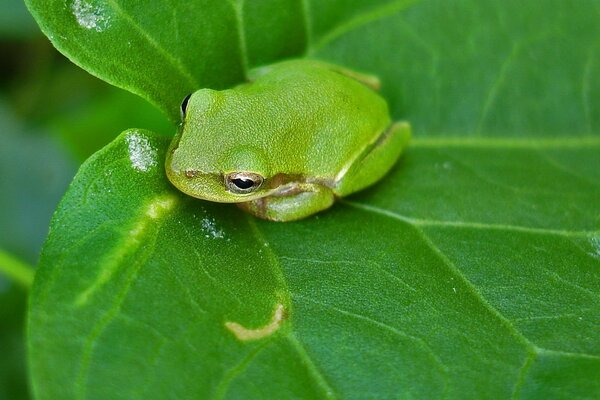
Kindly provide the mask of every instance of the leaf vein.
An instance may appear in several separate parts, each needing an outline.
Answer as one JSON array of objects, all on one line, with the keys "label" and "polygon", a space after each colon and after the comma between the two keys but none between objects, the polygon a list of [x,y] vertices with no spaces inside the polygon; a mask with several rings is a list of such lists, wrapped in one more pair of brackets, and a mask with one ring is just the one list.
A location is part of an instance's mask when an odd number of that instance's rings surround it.
[{"label": "leaf vein", "polygon": [[[290,292],[281,266],[273,249],[259,229],[253,217],[245,213],[246,218],[253,235],[257,242],[267,248],[267,253],[271,262],[273,272],[280,285],[284,288],[284,293],[278,293],[281,302],[291,315],[293,314],[292,303],[289,297]],[[324,392],[326,397],[332,399],[336,398],[334,391],[317,367],[308,354],[301,342],[297,339],[293,333],[293,329],[290,330],[286,337],[294,347],[299,356],[303,359],[311,375]]]},{"label": "leaf vein", "polygon": [[321,302],[320,301],[297,294],[293,294],[293,297],[304,300],[348,317],[362,321],[375,326],[380,329],[385,330],[395,335],[412,341],[430,355],[435,362],[441,372],[446,375],[448,371],[448,368],[435,353],[431,347],[421,338],[411,335],[397,328],[383,322],[373,319],[369,317],[338,308],[332,305]]},{"label": "leaf vein", "polygon": [[586,238],[598,232],[594,231],[571,231],[555,229],[539,228],[515,225],[486,223],[482,223],[465,221],[450,221],[422,219],[405,216],[382,208],[353,201],[343,200],[339,203],[370,212],[377,213],[388,217],[400,220],[415,226],[426,227],[443,227],[461,229],[496,230],[503,231],[515,231],[534,234],[582,238]]},{"label": "leaf vein", "polygon": [[592,109],[590,105],[590,98],[591,92],[590,87],[593,74],[592,73],[593,68],[594,64],[594,58],[599,46],[597,43],[596,45],[591,48],[588,54],[586,62],[584,63],[582,77],[582,83],[581,98],[582,106],[587,127],[588,134],[592,134]]},{"label": "leaf vein", "polygon": [[538,149],[538,154],[551,166],[558,170],[563,172],[580,181],[593,186],[600,186],[600,183],[592,180],[574,171],[570,168],[559,162],[553,158],[545,152]]},{"label": "leaf vein", "polygon": [[286,337],[288,341],[289,341],[296,350],[297,353],[305,363],[306,366],[309,372],[313,377],[324,392],[326,398],[331,399],[335,399],[338,397],[333,389],[324,377],[321,371],[317,367],[312,359],[302,344],[295,336],[291,331]]},{"label": "leaf vein", "polygon": [[240,52],[243,70],[244,70],[244,75],[247,79],[247,72],[249,67],[249,63],[246,37],[244,17],[244,10],[245,0],[230,0],[229,2],[233,9],[235,17],[237,24],[238,44]]},{"label": "leaf vein", "polygon": [[600,355],[589,354],[585,353],[570,352],[543,348],[536,348],[537,352],[540,354],[556,355],[562,357],[572,358],[585,359],[596,360],[600,360]]},{"label": "leaf vein", "polygon": [[313,37],[312,39],[313,34],[313,30],[311,18],[311,11],[310,6],[308,0],[300,0],[302,8],[301,7],[305,24],[306,39],[307,47],[308,48],[312,47]]},{"label": "leaf vein", "polygon": [[583,287],[562,277],[557,273],[542,265],[539,267],[555,280],[571,288],[576,290],[581,291],[589,295],[593,298],[598,299],[600,298],[600,296],[589,289]]},{"label": "leaf vein", "polygon": [[485,309],[494,316],[524,345],[530,350],[536,347],[522,334],[518,331],[511,321],[504,316],[489,303],[477,289],[448,257],[435,244],[424,231],[421,226],[411,223],[411,220],[392,212],[371,207],[360,207],[366,211],[375,213],[401,221],[414,228],[424,242],[450,272],[457,277],[463,282],[467,289],[475,298],[479,300]]},{"label": "leaf vein", "polygon": [[592,135],[586,135],[574,138],[570,137],[562,138],[528,138],[524,137],[518,138],[494,137],[430,137],[414,138],[411,143],[411,147],[416,148],[445,148],[449,147],[468,148],[515,149],[513,148],[526,149],[551,148],[566,149],[600,147],[600,136]]},{"label": "leaf vein", "polygon": [[[240,303],[239,298],[225,285],[213,276],[208,270],[196,246],[191,246],[192,251],[195,257],[198,261],[200,268],[205,275],[218,287],[226,293],[230,295],[236,302]],[[188,236],[192,243],[194,239],[193,236],[186,226],[184,224],[182,227],[183,232]]]},{"label": "leaf vein", "polygon": [[528,371],[535,361],[537,357],[537,352],[533,351],[530,351],[524,361],[524,362],[519,370],[515,384],[513,387],[511,399],[518,399],[520,395],[521,390],[525,382]]},{"label": "leaf vein", "polygon": [[200,86],[198,81],[184,64],[180,60],[165,49],[143,28],[129,15],[124,11],[116,0],[108,0],[108,2],[117,13],[136,31],[140,34],[140,36],[146,40],[150,46],[154,48],[157,52],[162,57],[177,70],[178,70],[191,86],[197,88]]},{"label": "leaf vein", "polygon": [[152,241],[146,248],[143,255],[136,260],[131,267],[132,270],[124,283],[122,288],[111,306],[94,326],[86,338],[80,357],[79,370],[76,380],[77,398],[83,400],[86,398],[86,382],[89,375],[90,366],[96,341],[109,324],[119,315],[122,304],[128,293],[139,271],[153,252],[156,242],[156,234]]},{"label": "leaf vein", "polygon": [[420,2],[420,0],[399,0],[395,1],[392,1],[370,11],[362,13],[338,25],[333,27],[327,32],[315,43],[308,47],[307,54],[314,54],[331,42],[344,35],[352,31],[368,24],[393,15],[405,10],[414,4]]},{"label": "leaf vein", "polygon": [[268,340],[263,342],[250,352],[238,363],[228,370],[227,370],[218,384],[212,399],[219,400],[224,398],[231,384],[236,377],[242,374],[256,357],[259,354],[267,347],[272,344],[273,340]]}]

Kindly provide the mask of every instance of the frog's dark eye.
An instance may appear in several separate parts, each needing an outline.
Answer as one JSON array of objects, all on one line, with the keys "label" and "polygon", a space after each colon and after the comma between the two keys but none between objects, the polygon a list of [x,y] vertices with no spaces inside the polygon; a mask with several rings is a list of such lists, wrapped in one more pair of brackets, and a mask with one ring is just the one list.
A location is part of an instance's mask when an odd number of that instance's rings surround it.
[{"label": "frog's dark eye", "polygon": [[180,107],[181,113],[181,118],[183,119],[185,116],[188,103],[190,98],[192,94],[188,94],[183,100]]},{"label": "frog's dark eye", "polygon": [[247,172],[237,172],[225,175],[225,185],[228,191],[235,194],[248,194],[253,192],[259,188],[263,184],[264,178],[258,174]]}]

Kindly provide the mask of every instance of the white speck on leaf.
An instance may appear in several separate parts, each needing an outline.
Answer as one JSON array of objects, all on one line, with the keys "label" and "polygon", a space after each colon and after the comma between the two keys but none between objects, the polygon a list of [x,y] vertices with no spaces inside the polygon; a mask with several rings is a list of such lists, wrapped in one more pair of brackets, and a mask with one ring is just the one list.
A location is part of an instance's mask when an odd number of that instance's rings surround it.
[{"label": "white speck on leaf", "polygon": [[157,151],[151,145],[147,138],[136,132],[131,132],[126,137],[126,141],[128,145],[129,155],[133,168],[140,171],[146,172],[151,168],[157,165]]},{"label": "white speck on leaf", "polygon": [[103,3],[102,0],[91,1],[89,0],[74,0],[71,6],[71,10],[79,25],[87,29],[92,29],[98,32],[102,32],[110,26],[110,18],[105,7],[96,3]]},{"label": "white speck on leaf", "polygon": [[223,230],[217,228],[216,221],[212,218],[205,217],[201,221],[201,226],[203,230],[206,234],[205,235],[206,238],[220,239],[225,237]]}]

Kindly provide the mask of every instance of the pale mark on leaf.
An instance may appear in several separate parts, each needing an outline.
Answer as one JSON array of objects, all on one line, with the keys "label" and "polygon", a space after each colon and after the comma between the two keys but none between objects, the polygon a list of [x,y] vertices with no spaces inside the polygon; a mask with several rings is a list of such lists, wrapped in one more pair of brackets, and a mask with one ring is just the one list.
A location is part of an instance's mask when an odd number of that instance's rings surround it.
[{"label": "pale mark on leaf", "polygon": [[238,340],[245,341],[257,340],[271,335],[279,329],[285,317],[285,312],[283,304],[277,304],[276,308],[270,322],[262,327],[254,329],[249,329],[236,322],[226,321],[224,326],[235,335]]},{"label": "pale mark on leaf", "polygon": [[147,210],[146,215],[154,219],[161,217],[164,212],[171,209],[176,198],[170,196],[163,198],[159,198],[150,204]]},{"label": "pale mark on leaf", "polygon": [[205,233],[205,237],[207,238],[220,239],[225,238],[225,234],[223,230],[218,228],[215,219],[211,217],[206,217],[201,220],[201,225],[202,229]]},{"label": "pale mark on leaf", "polygon": [[152,147],[148,139],[137,131],[133,131],[126,135],[126,140],[128,147],[130,161],[131,161],[133,168],[139,171],[146,172],[158,164],[157,158],[158,154],[156,149]]},{"label": "pale mark on leaf", "polygon": [[106,254],[105,258],[101,263],[100,271],[95,281],[76,298],[75,305],[80,307],[86,304],[95,292],[107,283],[118,269],[126,255],[132,250],[135,250],[141,243],[140,237],[148,228],[151,222],[150,221],[156,220],[163,216],[165,212],[171,209],[175,203],[176,199],[173,195],[168,195],[155,198],[149,203],[144,214],[116,247],[114,252]]},{"label": "pale mark on leaf", "polygon": [[83,0],[74,0],[71,6],[71,10],[79,25],[84,28],[90,30],[94,30],[98,32],[101,32],[110,27],[110,23],[111,17],[108,15],[107,10],[94,2]]}]

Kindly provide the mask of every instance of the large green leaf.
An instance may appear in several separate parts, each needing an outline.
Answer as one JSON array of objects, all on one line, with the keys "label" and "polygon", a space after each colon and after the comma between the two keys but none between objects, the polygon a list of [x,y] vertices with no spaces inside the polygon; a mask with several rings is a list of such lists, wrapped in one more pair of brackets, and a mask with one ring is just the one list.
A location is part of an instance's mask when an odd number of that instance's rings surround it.
[{"label": "large green leaf", "polygon": [[166,1],[138,2],[114,0],[26,0],[27,5],[42,29],[58,49],[83,68],[109,82],[138,94],[160,107],[174,121],[179,120],[179,105],[184,96],[202,87],[224,88],[245,79],[246,70],[249,66],[261,64],[285,56],[299,55],[304,48],[306,31],[301,0],[271,0],[253,1],[233,0]]},{"label": "large green leaf", "polygon": [[[402,163],[376,188],[317,217],[291,224],[256,221],[230,205],[209,204],[179,194],[165,181],[162,166],[167,140],[131,130],[84,165],[56,215],[34,288],[30,329],[34,380],[39,398],[199,398],[224,394],[239,398],[309,397],[393,397],[397,395],[421,398],[508,397],[513,393],[532,393],[543,398],[555,391],[569,397],[581,392],[583,397],[600,394],[599,296],[600,234],[597,230],[598,210],[590,206],[600,198],[600,170],[579,168],[576,176],[566,166],[600,164],[600,139],[547,142],[468,142],[452,145],[417,141]],[[285,316],[276,332],[254,341],[239,341],[226,325],[231,321],[255,328],[268,324],[280,303]]]},{"label": "large green leaf", "polygon": [[[600,398],[600,208],[600,73],[598,1],[340,1],[307,1],[304,8],[285,8],[292,20],[308,14],[308,54],[381,75],[394,115],[411,120],[417,136],[405,157],[381,183],[315,217],[295,223],[260,222],[229,205],[207,203],[181,195],[165,180],[162,164],[168,140],[142,130],[128,131],[85,163],[56,213],[32,293],[29,338],[34,390],[39,399],[230,398]],[[245,36],[257,63],[281,56],[279,48],[249,27]],[[158,17],[163,3],[144,10],[146,22]],[[280,12],[271,7],[265,15],[264,26]],[[250,2],[259,9],[270,2]],[[276,30],[275,39],[290,40]],[[220,79],[237,79],[234,72]]]}]

